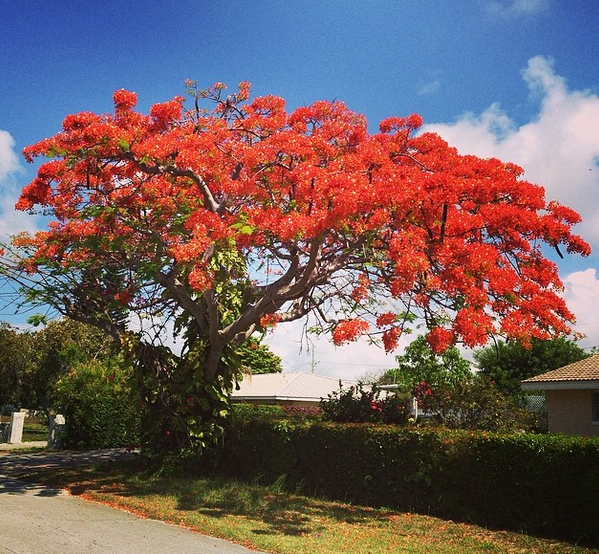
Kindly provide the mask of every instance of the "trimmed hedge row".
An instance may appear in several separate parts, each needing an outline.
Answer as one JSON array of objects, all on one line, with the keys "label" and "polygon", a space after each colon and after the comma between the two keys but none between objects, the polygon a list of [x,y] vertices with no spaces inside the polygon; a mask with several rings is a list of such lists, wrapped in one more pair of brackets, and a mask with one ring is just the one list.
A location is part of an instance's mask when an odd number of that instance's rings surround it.
[{"label": "trimmed hedge row", "polygon": [[306,421],[236,418],[223,449],[220,467],[230,475],[271,483],[284,481],[289,489],[372,506],[428,513],[450,518],[471,521],[490,527],[503,528],[599,544],[599,440],[559,435],[503,434],[355,424],[340,425]]}]

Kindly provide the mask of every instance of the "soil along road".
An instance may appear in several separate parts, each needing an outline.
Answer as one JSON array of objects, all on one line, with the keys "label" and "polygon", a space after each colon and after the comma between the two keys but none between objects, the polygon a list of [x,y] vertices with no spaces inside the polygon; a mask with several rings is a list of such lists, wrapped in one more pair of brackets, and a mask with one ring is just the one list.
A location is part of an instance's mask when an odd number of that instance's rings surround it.
[{"label": "soil along road", "polygon": [[167,554],[172,552],[179,554],[249,554],[255,552],[234,544],[195,533],[184,528],[149,519],[142,519],[132,514],[95,503],[85,501],[59,490],[38,486],[11,478],[10,474],[30,465],[52,465],[62,463],[82,463],[118,456],[119,452],[113,451],[96,453],[40,453],[24,455],[0,455],[0,554]]}]

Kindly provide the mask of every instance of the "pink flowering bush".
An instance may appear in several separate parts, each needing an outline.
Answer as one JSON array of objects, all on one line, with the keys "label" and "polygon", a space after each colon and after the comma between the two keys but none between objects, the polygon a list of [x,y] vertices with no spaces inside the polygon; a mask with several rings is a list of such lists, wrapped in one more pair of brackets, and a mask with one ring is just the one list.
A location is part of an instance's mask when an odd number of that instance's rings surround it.
[{"label": "pink flowering bush", "polygon": [[406,423],[409,415],[408,406],[409,396],[401,394],[391,394],[381,397],[381,391],[374,386],[367,389],[362,383],[347,389],[341,388],[329,395],[327,400],[323,400],[320,405],[322,413],[324,419],[340,423],[392,423],[397,424]]}]

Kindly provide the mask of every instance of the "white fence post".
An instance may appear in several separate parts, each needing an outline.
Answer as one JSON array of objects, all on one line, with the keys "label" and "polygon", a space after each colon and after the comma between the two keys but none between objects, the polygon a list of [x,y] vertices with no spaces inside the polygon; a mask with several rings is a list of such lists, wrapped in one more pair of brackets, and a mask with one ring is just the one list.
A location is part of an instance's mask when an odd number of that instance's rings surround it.
[{"label": "white fence post", "polygon": [[8,443],[19,444],[17,443],[22,443],[23,431],[25,416],[26,414],[23,412],[13,412],[11,415],[8,437]]}]

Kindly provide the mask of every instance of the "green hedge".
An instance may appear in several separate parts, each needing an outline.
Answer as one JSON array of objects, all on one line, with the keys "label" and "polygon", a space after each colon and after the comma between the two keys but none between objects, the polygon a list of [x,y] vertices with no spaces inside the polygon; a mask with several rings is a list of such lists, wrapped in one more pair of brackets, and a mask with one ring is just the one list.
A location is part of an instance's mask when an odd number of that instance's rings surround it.
[{"label": "green hedge", "polygon": [[415,511],[475,522],[491,527],[504,528],[599,544],[599,440],[557,435],[506,434],[351,424],[344,425],[286,420],[237,418],[230,431],[222,453],[221,468],[229,474],[266,483],[283,482],[292,490],[300,488],[303,492],[373,506]]},{"label": "green hedge", "polygon": [[479,435],[460,437],[446,454],[442,490],[446,496],[440,503],[440,510],[462,519],[470,518],[487,525],[507,527],[527,532],[539,532],[576,540],[583,539],[599,545],[599,439],[559,435]]}]

